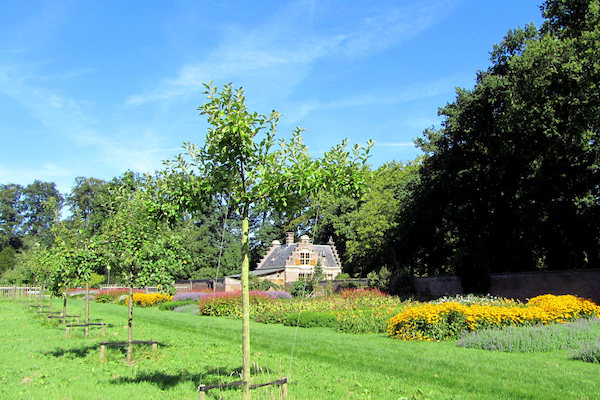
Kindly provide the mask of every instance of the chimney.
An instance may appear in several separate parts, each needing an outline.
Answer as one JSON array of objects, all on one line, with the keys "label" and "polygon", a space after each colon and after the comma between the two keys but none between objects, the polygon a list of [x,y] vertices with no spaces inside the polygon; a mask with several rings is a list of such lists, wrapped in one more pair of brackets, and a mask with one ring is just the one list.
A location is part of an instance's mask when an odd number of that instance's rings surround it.
[{"label": "chimney", "polygon": [[289,245],[294,244],[294,232],[287,232],[286,235],[286,245]]}]

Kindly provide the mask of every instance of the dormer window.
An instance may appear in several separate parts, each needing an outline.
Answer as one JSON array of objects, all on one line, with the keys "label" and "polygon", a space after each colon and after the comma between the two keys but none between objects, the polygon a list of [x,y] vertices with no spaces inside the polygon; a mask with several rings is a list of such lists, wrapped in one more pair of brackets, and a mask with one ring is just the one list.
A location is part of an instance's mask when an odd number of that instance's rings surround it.
[{"label": "dormer window", "polygon": [[304,251],[299,253],[300,265],[310,265],[310,253],[306,251]]}]

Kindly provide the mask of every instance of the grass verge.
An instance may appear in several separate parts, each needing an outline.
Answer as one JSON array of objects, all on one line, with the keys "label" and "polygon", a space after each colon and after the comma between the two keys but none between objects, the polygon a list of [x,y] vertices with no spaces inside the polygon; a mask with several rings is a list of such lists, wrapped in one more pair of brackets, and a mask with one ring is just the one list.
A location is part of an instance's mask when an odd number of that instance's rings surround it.
[{"label": "grass verge", "polygon": [[[526,354],[491,352],[457,347],[455,343],[404,342],[373,334],[359,335],[337,333],[325,328],[301,328],[251,323],[253,371],[257,382],[266,382],[289,374],[289,399],[296,399],[454,399],[599,399],[598,365],[571,360],[568,350]],[[121,341],[126,340],[126,306],[91,303],[91,317],[108,323],[107,338],[100,337],[100,330],[93,330],[91,339],[85,339],[82,331],[75,332],[69,340],[60,326],[27,309],[26,304],[1,300],[0,305],[0,352],[3,362],[0,371],[0,398],[93,399],[143,398],[148,399],[197,399],[196,385],[237,381],[241,365],[241,323],[237,320],[168,312],[147,308],[136,308],[134,312],[134,340],[158,340],[162,346],[156,356],[147,348],[136,349],[134,366],[126,364],[121,350],[111,348],[106,365],[99,361],[99,342],[104,340]],[[241,393],[237,390],[209,391],[209,399],[240,399]],[[254,399],[277,399],[275,390],[259,389],[252,394]],[[69,312],[79,313],[83,307],[82,301],[72,299],[69,303]],[[294,341],[294,360],[289,362]]]}]

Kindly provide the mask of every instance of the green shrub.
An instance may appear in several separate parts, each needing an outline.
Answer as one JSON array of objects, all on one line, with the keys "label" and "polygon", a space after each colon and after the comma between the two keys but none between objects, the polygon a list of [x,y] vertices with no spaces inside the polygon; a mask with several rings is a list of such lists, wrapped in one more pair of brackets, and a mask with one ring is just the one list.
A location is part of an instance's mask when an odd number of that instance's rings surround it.
[{"label": "green shrub", "polygon": [[170,301],[159,303],[158,307],[160,310],[167,311],[171,311],[178,307],[191,304],[197,304],[197,300],[191,299],[189,300],[182,300]]},{"label": "green shrub", "polygon": [[307,328],[316,327],[322,327],[337,328],[337,318],[330,312],[322,312],[307,311],[299,313],[295,312],[286,315],[282,323],[287,326],[298,326]]},{"label": "green shrub", "polygon": [[340,291],[350,289],[359,289],[364,287],[363,283],[360,281],[355,281],[351,280],[349,281],[345,281],[340,283],[337,288],[336,291]]},{"label": "green shrub", "polygon": [[[224,316],[239,318],[242,314],[242,297],[241,292],[218,292],[213,294],[209,294],[199,300],[199,311],[201,315]],[[275,301],[264,292],[260,292],[250,291],[250,309],[251,317],[255,316],[258,310],[262,309],[262,303],[269,303]]]},{"label": "green shrub", "polygon": [[295,282],[294,282],[290,291],[290,294],[294,297],[302,297],[307,295],[313,292],[314,287],[313,286],[313,282],[302,279],[299,280]]},{"label": "green shrub", "polygon": [[95,273],[91,273],[90,277],[89,286],[89,287],[94,288],[99,288],[100,285],[106,281],[106,276]]}]

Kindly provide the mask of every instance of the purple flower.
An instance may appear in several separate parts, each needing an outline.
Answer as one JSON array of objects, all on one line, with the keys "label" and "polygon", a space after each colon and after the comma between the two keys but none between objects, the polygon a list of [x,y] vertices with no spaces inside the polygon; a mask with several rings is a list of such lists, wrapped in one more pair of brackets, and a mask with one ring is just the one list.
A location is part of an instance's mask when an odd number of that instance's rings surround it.
[{"label": "purple flower", "polygon": [[191,300],[197,300],[205,297],[209,295],[209,293],[199,292],[182,292],[184,293],[179,293],[173,296],[172,301]]},{"label": "purple flower", "polygon": [[292,295],[289,293],[285,291],[265,291],[264,293],[270,297],[274,299],[292,299]]}]

